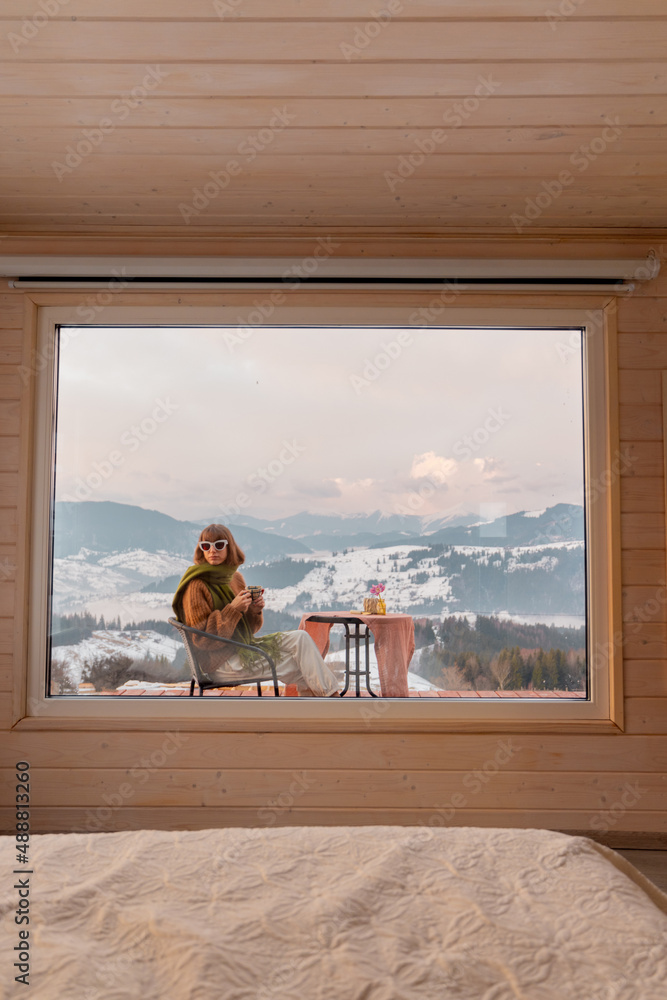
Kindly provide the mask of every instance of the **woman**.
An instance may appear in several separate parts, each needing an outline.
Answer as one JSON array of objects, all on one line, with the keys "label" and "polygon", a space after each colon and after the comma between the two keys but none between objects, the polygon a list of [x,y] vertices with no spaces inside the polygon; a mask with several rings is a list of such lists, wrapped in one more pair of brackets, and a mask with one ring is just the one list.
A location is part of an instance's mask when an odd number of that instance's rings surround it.
[{"label": "woman", "polygon": [[[262,627],[264,600],[262,596],[253,601],[238,568],[246,558],[227,527],[213,523],[201,532],[194,554],[194,565],[189,567],[179,583],[173,602],[175,617],[184,624],[224,637],[260,647],[274,659],[277,675],[285,684],[295,683],[300,697],[338,697],[338,681],[326,665],[311,637],[303,630],[274,633],[254,640],[253,635]],[[211,679],[225,681],[235,678],[245,669],[251,675],[268,667],[266,659],[245,649],[235,653],[234,647],[197,637],[196,641],[202,652],[202,667]]]}]

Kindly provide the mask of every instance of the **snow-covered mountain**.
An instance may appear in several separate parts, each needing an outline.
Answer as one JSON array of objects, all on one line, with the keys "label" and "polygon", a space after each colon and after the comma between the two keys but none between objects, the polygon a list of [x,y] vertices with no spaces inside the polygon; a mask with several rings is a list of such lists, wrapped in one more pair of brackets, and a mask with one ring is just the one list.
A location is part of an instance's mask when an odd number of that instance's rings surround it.
[{"label": "snow-covered mountain", "polygon": [[[312,551],[295,539],[268,532],[267,527],[233,526],[248,557],[243,571],[248,583],[265,586],[267,607],[297,615],[308,609],[358,609],[373,582],[385,583],[388,608],[422,616],[470,612],[489,614],[584,616],[584,553],[582,508],[558,505],[543,511],[520,512],[492,522],[445,526],[414,539],[377,540],[367,545]],[[190,548],[198,526],[125,505],[86,502],[60,505],[56,525],[56,557],[54,561],[53,609],[55,614],[89,613],[107,620],[120,618],[122,624],[169,617],[176,583],[192,559]],[[314,514],[280,521],[282,531],[311,528],[318,522]],[[82,546],[75,552],[67,551],[86,522],[98,547]],[[121,542],[119,517],[128,518],[128,545],[114,549]],[[357,518],[360,524],[385,528],[376,514]],[[262,540],[253,547],[240,539],[243,530]],[[60,526],[69,521],[66,541],[58,538]],[[152,535],[143,515],[155,520],[156,534]],[[322,518],[321,525],[329,531],[336,518]],[[140,537],[142,545],[131,544]]]},{"label": "snow-covered mountain", "polygon": [[269,520],[246,515],[237,515],[234,519],[235,531],[238,526],[249,527],[268,534],[288,537],[300,541],[316,550],[330,549],[334,550],[383,542],[402,542],[448,527],[471,524],[480,519],[475,514],[454,514],[424,517],[413,515],[385,514],[377,510],[369,514],[327,515],[303,512],[281,519]]},{"label": "snow-covered mountain", "polygon": [[[457,523],[363,515],[350,519],[302,514],[290,519],[231,526],[247,556],[243,571],[248,584],[264,585],[267,609],[295,621],[304,611],[361,609],[372,583],[385,583],[387,609],[427,618],[482,614],[564,626],[582,624],[585,611],[585,569],[582,508],[559,505],[545,510],[520,512],[488,523],[462,517]],[[85,667],[104,657],[129,657],[145,664],[159,659],[162,672],[176,677],[183,666],[180,640],[150,629],[149,622],[164,622],[172,615],[171,601],[180,577],[189,564],[200,526],[127,505],[85,502],[57,505],[53,588],[54,664],[77,684]],[[74,620],[60,622],[58,615],[93,616],[78,642]],[[123,631],[103,629],[100,618],[110,623],[120,621]],[[367,535],[371,540],[351,546],[344,539]],[[311,532],[296,539],[287,534],[292,532]]]},{"label": "snow-covered mountain", "polygon": [[[178,520],[157,511],[106,501],[90,501],[78,502],[60,501],[55,504],[54,521],[54,553],[57,558],[76,556],[83,549],[101,554],[122,553],[136,549],[146,552],[165,552],[186,557],[190,562],[202,524]],[[287,554],[309,552],[309,547],[298,540],[262,532],[249,527],[241,526],[233,532],[248,558],[271,560]]]},{"label": "snow-covered mountain", "polygon": [[[65,668],[71,682],[76,686],[80,683],[84,669],[99,659],[120,656],[127,657],[134,661],[157,660],[163,659],[172,664],[182,654],[182,645],[175,630],[173,638],[151,630],[131,630],[127,631],[97,630],[90,637],[74,645],[56,646],[52,651],[52,663],[60,665]],[[165,671],[162,666],[156,675],[164,675]]]}]

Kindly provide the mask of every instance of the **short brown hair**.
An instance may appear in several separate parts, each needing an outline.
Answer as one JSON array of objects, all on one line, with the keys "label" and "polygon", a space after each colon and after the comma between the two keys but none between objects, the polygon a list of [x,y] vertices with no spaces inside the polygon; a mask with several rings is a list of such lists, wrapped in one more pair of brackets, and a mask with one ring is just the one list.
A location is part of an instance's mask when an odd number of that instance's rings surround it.
[{"label": "short brown hair", "polygon": [[205,558],[204,554],[199,547],[199,542],[204,540],[213,542],[218,540],[225,539],[228,541],[228,553],[226,562],[230,565],[238,566],[245,562],[245,554],[235,541],[231,532],[228,528],[220,524],[211,524],[202,530],[197,543],[193,559],[195,564],[200,564],[205,562]]}]

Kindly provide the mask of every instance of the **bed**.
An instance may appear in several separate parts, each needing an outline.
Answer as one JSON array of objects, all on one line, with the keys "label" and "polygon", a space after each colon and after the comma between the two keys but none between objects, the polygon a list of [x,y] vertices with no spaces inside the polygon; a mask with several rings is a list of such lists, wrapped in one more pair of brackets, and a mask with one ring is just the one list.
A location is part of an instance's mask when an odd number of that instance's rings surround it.
[{"label": "bed", "polygon": [[[364,826],[133,832],[33,836],[29,869],[17,863],[14,838],[2,837],[2,958],[4,975],[14,956],[29,958],[29,991],[13,982],[3,996],[29,996],[34,1000],[288,1000],[587,1000],[665,1000],[667,996],[667,898],[618,854],[589,840],[541,830]],[[29,881],[29,926],[15,923],[19,882]],[[18,934],[29,929],[28,950]]]}]

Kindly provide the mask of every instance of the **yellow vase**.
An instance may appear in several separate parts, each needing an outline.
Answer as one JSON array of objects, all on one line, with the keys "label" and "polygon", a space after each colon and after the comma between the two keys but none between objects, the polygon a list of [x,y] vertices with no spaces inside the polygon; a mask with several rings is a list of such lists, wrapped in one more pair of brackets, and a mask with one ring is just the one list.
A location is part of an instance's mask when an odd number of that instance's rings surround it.
[{"label": "yellow vase", "polygon": [[382,598],[378,598],[377,607],[377,614],[382,615],[386,615],[386,609],[385,600]]}]

